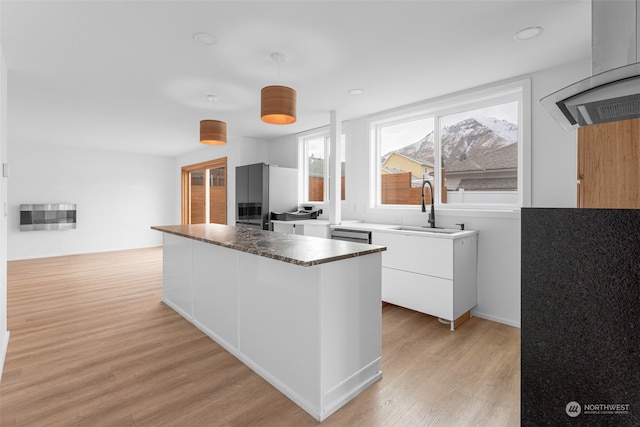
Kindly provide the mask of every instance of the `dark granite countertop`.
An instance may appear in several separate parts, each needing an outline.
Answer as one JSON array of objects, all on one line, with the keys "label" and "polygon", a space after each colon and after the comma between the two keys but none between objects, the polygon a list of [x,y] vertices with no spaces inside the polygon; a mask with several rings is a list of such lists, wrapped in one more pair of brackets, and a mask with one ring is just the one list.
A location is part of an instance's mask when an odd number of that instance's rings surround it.
[{"label": "dark granite countertop", "polygon": [[311,266],[374,253],[386,250],[384,246],[373,245],[276,232],[217,224],[196,224],[192,225],[151,226],[152,229],[240,251],[270,258],[302,266]]}]

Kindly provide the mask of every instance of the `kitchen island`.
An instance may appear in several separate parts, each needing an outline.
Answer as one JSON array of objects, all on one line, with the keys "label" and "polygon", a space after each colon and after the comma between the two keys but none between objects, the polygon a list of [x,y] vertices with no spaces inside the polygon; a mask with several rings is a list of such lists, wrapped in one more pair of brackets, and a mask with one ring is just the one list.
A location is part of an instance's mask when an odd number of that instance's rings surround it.
[{"label": "kitchen island", "polygon": [[214,224],[155,226],[151,228],[163,232],[163,301],[257,373],[316,419],[322,421],[380,378],[381,338],[381,253],[386,247]]}]

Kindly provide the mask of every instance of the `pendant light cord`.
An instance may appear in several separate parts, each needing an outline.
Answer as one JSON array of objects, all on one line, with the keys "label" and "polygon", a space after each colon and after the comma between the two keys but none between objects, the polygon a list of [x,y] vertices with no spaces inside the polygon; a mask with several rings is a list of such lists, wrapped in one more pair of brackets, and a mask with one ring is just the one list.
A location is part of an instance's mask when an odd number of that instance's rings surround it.
[{"label": "pendant light cord", "polygon": [[216,96],[214,95],[208,95],[207,98],[211,104],[212,112],[212,118],[215,119],[215,106]]},{"label": "pendant light cord", "polygon": [[284,62],[285,58],[284,54],[280,52],[275,52],[271,54],[272,61],[273,60],[277,65],[277,81],[280,82],[280,66],[281,62]]}]

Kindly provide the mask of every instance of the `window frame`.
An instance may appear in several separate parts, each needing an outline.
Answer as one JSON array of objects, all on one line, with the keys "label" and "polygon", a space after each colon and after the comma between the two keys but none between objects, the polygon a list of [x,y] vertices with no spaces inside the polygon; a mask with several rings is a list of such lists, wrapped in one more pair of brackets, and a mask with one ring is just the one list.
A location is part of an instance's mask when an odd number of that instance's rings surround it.
[{"label": "window frame", "polygon": [[194,164],[182,166],[181,171],[181,224],[191,224],[191,215],[192,205],[191,207],[192,194],[190,180],[192,172],[203,172],[204,185],[203,186],[203,192],[205,224],[210,223],[210,202],[209,169],[224,168],[224,193],[225,197],[224,206],[225,225],[228,223],[228,210],[227,206],[228,200],[228,167],[227,156]]},{"label": "window frame", "polygon": [[[403,107],[378,115],[369,117],[370,146],[370,190],[369,207],[377,210],[392,209],[414,210],[418,205],[394,205],[381,203],[381,168],[380,159],[382,155],[381,148],[381,128],[423,118],[434,117],[434,167],[435,171],[434,184],[435,205],[439,210],[464,211],[518,211],[522,207],[531,206],[530,175],[531,84],[529,78],[505,83],[493,85]],[[514,101],[518,101],[518,146],[517,203],[442,203],[441,195],[442,163],[440,153],[440,119],[444,116],[497,105]]]},{"label": "window frame", "polygon": [[[299,194],[299,199],[304,204],[328,204],[330,200],[329,194],[330,170],[330,145],[331,141],[330,136],[330,128],[327,126],[311,131],[302,133],[298,135],[299,156],[298,160],[299,170],[299,183],[301,183]],[[324,149],[323,180],[323,201],[309,201],[309,163],[308,161],[309,155],[308,141],[319,139],[323,137]],[[346,138],[344,133],[342,133],[342,149],[345,154],[345,169],[346,167],[346,155],[345,146]],[[343,203],[346,199],[346,188],[345,190],[345,200],[339,200]]]},{"label": "window frame", "polygon": [[[314,131],[304,133],[298,136],[300,149],[298,150],[300,154],[298,164],[301,172],[300,181],[302,183],[301,190],[300,199],[306,204],[328,203],[328,189],[327,180],[329,173],[328,151],[329,147],[329,129],[322,128]],[[325,178],[323,184],[323,201],[309,201],[309,141],[323,138],[324,150],[323,178]]]}]

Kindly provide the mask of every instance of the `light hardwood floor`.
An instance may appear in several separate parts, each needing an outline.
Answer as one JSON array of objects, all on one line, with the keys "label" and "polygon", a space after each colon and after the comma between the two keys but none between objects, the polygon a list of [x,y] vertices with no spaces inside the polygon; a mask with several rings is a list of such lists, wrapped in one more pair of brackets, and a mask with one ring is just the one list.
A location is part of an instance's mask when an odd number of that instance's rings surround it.
[{"label": "light hardwood floor", "polygon": [[[161,248],[134,250],[8,262],[8,322],[11,335],[0,391],[0,426],[313,426],[319,423],[167,306],[160,302],[162,277]],[[390,305],[383,305],[383,378],[321,424],[325,426],[519,426],[520,368],[520,329],[473,317],[453,333],[433,317]]]}]

